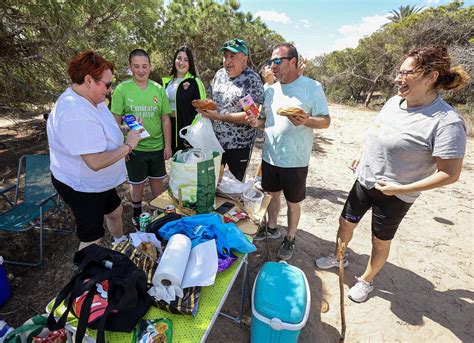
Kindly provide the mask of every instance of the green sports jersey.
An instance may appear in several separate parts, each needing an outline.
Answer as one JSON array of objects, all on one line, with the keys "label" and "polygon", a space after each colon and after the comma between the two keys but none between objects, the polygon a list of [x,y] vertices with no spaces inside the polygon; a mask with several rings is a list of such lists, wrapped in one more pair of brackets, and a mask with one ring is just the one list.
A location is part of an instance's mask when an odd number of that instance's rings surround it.
[{"label": "green sports jersey", "polygon": [[122,116],[128,114],[133,114],[137,119],[141,118],[143,125],[150,135],[150,137],[141,140],[136,148],[139,151],[154,151],[164,149],[164,139],[162,129],[161,115],[171,113],[168,99],[164,87],[149,79],[147,88],[143,90],[135,83],[133,79],[129,79],[119,84],[113,92],[111,110],[114,114]]}]

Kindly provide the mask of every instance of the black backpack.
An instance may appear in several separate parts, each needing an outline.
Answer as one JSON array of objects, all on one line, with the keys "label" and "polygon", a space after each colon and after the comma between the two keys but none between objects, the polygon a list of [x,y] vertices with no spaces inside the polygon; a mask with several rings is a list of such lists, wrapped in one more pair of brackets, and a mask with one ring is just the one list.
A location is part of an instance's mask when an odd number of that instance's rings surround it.
[{"label": "black backpack", "polygon": [[[152,298],[147,294],[147,281],[145,273],[141,270],[125,255],[98,245],[92,244],[75,253],[74,262],[79,268],[69,282],[58,294],[48,319],[48,328],[53,331],[65,326],[68,314],[78,297],[81,297],[81,306],[80,313],[74,313],[79,319],[77,327],[76,341],[81,343],[87,328],[97,329],[97,343],[105,342],[104,330],[127,332],[131,332],[139,321],[146,313],[151,303]],[[91,313],[91,306],[94,298],[98,293],[97,288],[108,283],[107,295],[105,306],[95,313]],[[63,301],[67,309],[56,322],[54,312]],[[89,315],[93,316],[93,320],[89,320]]]}]

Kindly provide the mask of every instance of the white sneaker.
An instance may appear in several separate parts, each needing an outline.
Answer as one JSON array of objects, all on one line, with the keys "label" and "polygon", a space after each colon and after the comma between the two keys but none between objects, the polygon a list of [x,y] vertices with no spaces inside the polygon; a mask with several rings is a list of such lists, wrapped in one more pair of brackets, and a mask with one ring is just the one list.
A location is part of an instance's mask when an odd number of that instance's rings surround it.
[{"label": "white sneaker", "polygon": [[367,298],[369,293],[373,291],[374,289],[373,283],[369,283],[366,281],[360,278],[355,278],[357,279],[357,283],[349,290],[348,295],[349,299],[350,299],[355,302],[359,303],[364,302]]},{"label": "white sneaker", "polygon": [[[315,262],[316,266],[321,269],[339,268],[339,262],[333,253],[331,255],[324,257],[318,258]],[[349,255],[346,251],[344,259],[344,263],[343,265],[345,269],[349,264],[349,260],[348,259]]]}]

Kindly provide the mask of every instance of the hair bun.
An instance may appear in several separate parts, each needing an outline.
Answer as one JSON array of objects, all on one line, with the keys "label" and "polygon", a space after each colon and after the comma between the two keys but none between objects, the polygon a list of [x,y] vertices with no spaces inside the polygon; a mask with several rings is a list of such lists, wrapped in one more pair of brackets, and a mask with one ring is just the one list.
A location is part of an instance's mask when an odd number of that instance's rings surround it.
[{"label": "hair bun", "polygon": [[446,82],[442,83],[441,86],[442,89],[451,90],[457,90],[462,88],[469,82],[470,78],[469,74],[460,66],[458,65],[459,66],[452,67],[447,77],[446,78]]}]

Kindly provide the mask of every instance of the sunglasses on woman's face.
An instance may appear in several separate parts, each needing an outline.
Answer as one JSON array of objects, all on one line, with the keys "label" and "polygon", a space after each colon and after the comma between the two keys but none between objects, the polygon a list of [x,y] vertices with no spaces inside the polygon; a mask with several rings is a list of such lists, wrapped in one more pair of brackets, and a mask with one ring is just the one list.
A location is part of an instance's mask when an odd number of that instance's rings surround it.
[{"label": "sunglasses on woman's face", "polygon": [[274,64],[279,65],[281,64],[283,60],[288,59],[286,60],[290,60],[294,57],[277,57],[279,58],[275,58],[268,61],[268,65],[272,66],[271,65],[274,63]]},{"label": "sunglasses on woman's face", "polygon": [[397,74],[399,77],[404,78],[408,77],[409,75],[413,75],[418,73],[421,71],[419,70],[400,70]]},{"label": "sunglasses on woman's face", "polygon": [[102,80],[97,80],[103,83],[107,89],[110,89],[112,86],[112,81],[107,83],[106,82]]}]

